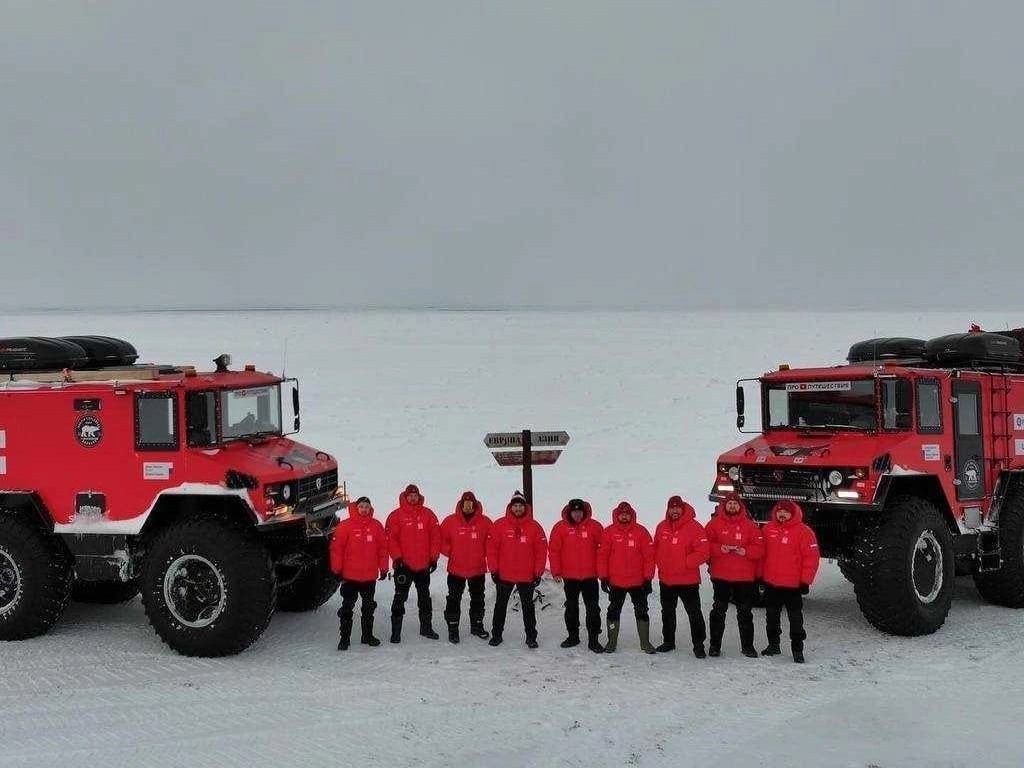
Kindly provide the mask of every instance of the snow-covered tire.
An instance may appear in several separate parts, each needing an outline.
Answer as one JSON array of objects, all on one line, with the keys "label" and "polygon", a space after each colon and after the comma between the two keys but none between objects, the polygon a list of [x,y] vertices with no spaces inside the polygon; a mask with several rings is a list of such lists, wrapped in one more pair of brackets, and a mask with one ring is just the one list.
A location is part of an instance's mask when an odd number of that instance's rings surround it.
[{"label": "snow-covered tire", "polygon": [[837,562],[838,567],[843,577],[851,584],[855,584],[860,573],[861,572],[856,562],[853,558],[839,558]]},{"label": "snow-covered tire", "polygon": [[975,575],[975,583],[979,593],[986,602],[1005,607],[1016,608],[1024,608],[1024,490],[1019,490],[1011,496],[1007,498],[999,515],[999,530],[1001,557],[1002,562],[999,570]]},{"label": "snow-covered tire", "polygon": [[304,612],[317,609],[326,603],[338,589],[341,580],[330,569],[329,560],[325,557],[317,559],[314,563],[303,569],[297,577],[286,585],[281,585],[278,590],[277,609],[286,612]]},{"label": "snow-covered tire", "polygon": [[269,552],[250,528],[227,520],[196,515],[185,518],[158,533],[149,545],[141,582],[142,599],[149,622],[164,642],[182,655],[212,657],[236,654],[250,647],[264,632],[274,612],[276,597],[276,580]]},{"label": "snow-covered tire", "polygon": [[47,535],[30,522],[12,513],[0,511],[0,640],[22,640],[45,634],[61,616],[69,602],[71,589],[71,560],[62,543],[54,537]]},{"label": "snow-covered tire", "polygon": [[854,584],[857,602],[865,618],[879,630],[893,635],[916,636],[934,633],[942,626],[948,614],[953,594],[955,568],[951,534],[943,518],[933,504],[922,498],[904,495],[894,498],[888,504],[878,527],[869,527],[856,545],[855,558],[860,573]]},{"label": "snow-covered tire", "polygon": [[77,602],[95,604],[118,604],[125,603],[135,598],[139,593],[139,585],[137,580],[125,582],[109,581],[96,582],[92,581],[79,581],[75,580],[72,591],[72,599]]}]

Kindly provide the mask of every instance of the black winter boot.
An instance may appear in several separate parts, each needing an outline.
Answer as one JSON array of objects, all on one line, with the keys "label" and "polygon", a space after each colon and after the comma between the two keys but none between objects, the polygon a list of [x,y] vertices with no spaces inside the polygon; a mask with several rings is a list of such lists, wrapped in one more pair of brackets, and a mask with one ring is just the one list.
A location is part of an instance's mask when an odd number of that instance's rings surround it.
[{"label": "black winter boot", "polygon": [[380,645],[381,641],[373,635],[373,616],[372,616],[363,617],[361,621],[361,643],[372,647],[376,647]]},{"label": "black winter boot", "polygon": [[576,633],[570,632],[566,638],[560,645],[561,648],[569,648],[578,646],[581,643],[578,631]]},{"label": "black winter boot", "polygon": [[470,633],[474,636],[485,640],[489,639],[490,635],[481,622],[477,623],[472,623]]},{"label": "black winter boot", "polygon": [[656,652],[655,648],[651,645],[649,638],[649,621],[645,620],[638,620],[637,625],[640,647],[643,652],[647,654],[655,654]]},{"label": "black winter boot", "polygon": [[391,643],[396,644],[401,642],[401,636],[403,617],[399,616],[392,616],[392,631],[390,639]]},{"label": "black winter boot", "polygon": [[754,647],[749,646],[741,649],[742,654],[746,657],[751,658],[758,658],[758,653]]},{"label": "black winter boot", "polygon": [[805,663],[805,659],[803,651],[803,647],[802,643],[795,643],[795,641],[792,645],[792,653],[794,662],[802,664]]},{"label": "black winter boot", "polygon": [[420,630],[419,634],[424,637],[435,640],[439,639],[439,635],[434,630],[432,626],[432,614],[421,611],[420,614]]},{"label": "black winter boot", "polygon": [[781,654],[780,644],[778,640],[769,640],[769,644],[761,653],[762,656],[776,656]]},{"label": "black winter boot", "polygon": [[606,653],[614,653],[617,648],[617,644],[619,633],[619,622],[609,622],[607,626],[607,642],[604,651]]},{"label": "black winter boot", "polygon": [[339,642],[337,647],[339,651],[344,651],[349,649],[350,645],[350,639],[353,621],[351,617],[345,618],[344,617],[340,619],[339,633]]},{"label": "black winter boot", "polygon": [[525,643],[528,648],[533,649],[538,649],[538,641],[536,636],[531,636],[526,638],[526,642]]},{"label": "black winter boot", "polygon": [[460,642],[459,625],[456,623],[448,623],[448,638],[450,643],[457,644]]},{"label": "black winter boot", "polygon": [[588,631],[588,649],[595,653],[603,653],[605,649],[600,642],[599,637],[599,631]]},{"label": "black winter boot", "polygon": [[665,653],[674,651],[676,648],[674,642],[670,642],[666,640],[654,649],[659,653]]},{"label": "black winter boot", "polygon": [[496,647],[501,645],[503,641],[502,636],[498,634],[491,635],[488,645],[492,647]]},{"label": "black winter boot", "polygon": [[703,643],[698,644],[694,644],[693,649],[694,656],[698,659],[705,659],[707,655],[705,651]]}]

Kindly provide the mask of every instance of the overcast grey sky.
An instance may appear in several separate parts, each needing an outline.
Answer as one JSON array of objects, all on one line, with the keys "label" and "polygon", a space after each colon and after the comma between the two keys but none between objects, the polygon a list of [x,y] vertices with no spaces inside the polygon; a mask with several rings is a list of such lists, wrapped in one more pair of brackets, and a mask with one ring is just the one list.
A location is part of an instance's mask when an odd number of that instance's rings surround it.
[{"label": "overcast grey sky", "polygon": [[592,0],[489,2],[48,2],[22,0],[2,3],[0,59],[0,225],[4,306],[259,306],[263,305],[502,306],[928,305],[1020,305],[1024,272],[1024,4],[1017,2],[607,2]]}]

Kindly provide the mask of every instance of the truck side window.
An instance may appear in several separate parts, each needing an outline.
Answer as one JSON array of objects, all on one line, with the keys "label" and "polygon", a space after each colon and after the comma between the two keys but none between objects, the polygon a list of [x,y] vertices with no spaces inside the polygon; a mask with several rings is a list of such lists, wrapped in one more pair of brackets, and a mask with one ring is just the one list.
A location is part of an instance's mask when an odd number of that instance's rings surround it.
[{"label": "truck side window", "polygon": [[216,397],[214,392],[192,392],[186,396],[186,417],[187,445],[194,447],[210,446],[216,443]]},{"label": "truck side window", "polygon": [[137,450],[176,450],[179,446],[176,403],[178,398],[174,392],[137,392],[135,396],[136,415],[135,420],[135,444]]},{"label": "truck side window", "polygon": [[912,423],[911,406],[911,386],[909,381],[905,379],[884,379],[882,385],[883,430],[902,430],[909,429]]},{"label": "truck side window", "polygon": [[917,405],[918,433],[942,433],[941,399],[941,388],[938,380],[931,379],[927,380],[920,380],[917,385]]}]

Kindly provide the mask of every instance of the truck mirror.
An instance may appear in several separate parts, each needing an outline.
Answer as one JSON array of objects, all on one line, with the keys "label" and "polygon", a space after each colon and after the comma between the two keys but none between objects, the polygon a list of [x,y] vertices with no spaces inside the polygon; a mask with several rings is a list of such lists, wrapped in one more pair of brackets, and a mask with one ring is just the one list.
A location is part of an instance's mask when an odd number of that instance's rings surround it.
[{"label": "truck mirror", "polygon": [[[743,387],[741,385],[737,385],[736,390],[736,408],[738,420],[742,422],[744,416],[745,406],[745,400]],[[742,426],[741,422],[740,426]]]},{"label": "truck mirror", "polygon": [[300,414],[299,391],[297,386],[294,386],[292,390],[292,399],[294,418],[294,429],[297,433],[300,428]]}]

